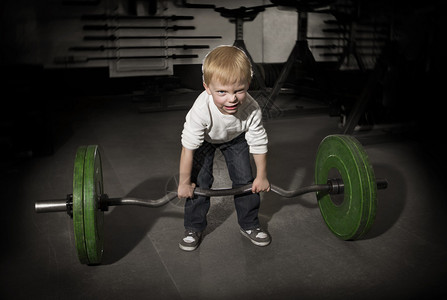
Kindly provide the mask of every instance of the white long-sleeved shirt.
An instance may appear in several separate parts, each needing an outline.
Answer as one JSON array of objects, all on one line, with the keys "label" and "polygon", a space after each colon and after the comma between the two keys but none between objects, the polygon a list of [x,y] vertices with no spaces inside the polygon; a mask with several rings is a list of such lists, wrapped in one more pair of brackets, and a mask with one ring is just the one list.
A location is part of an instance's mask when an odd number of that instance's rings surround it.
[{"label": "white long-sleeved shirt", "polygon": [[231,115],[226,115],[220,112],[210,95],[205,91],[198,96],[189,112],[188,112],[182,133],[181,140],[182,146],[188,149],[194,150],[200,147],[204,140],[210,143],[223,143],[231,140],[245,132],[245,138],[249,147],[250,154],[262,154],[267,153],[268,136],[262,123],[262,112],[257,102],[247,93],[246,99],[240,106],[235,114]]}]

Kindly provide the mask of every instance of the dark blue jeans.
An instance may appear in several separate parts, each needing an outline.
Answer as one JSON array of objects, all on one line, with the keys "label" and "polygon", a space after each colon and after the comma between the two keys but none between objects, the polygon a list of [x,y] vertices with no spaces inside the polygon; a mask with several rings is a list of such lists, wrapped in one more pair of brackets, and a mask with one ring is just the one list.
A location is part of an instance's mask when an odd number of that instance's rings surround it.
[{"label": "dark blue jeans", "polygon": [[[194,153],[193,169],[191,176],[191,180],[199,187],[210,189],[214,181],[213,172],[213,163],[215,151],[218,148],[224,156],[233,188],[245,185],[253,182],[253,178],[250,160],[249,148],[245,139],[245,133],[228,142],[219,144],[212,144],[205,141]],[[234,202],[240,227],[246,230],[257,228],[259,225],[258,213],[260,205],[260,198],[259,194],[248,193],[234,196]],[[210,197],[199,196],[195,196],[191,199],[187,199],[185,204],[184,223],[185,229],[202,232],[207,226],[207,221],[206,216],[210,207]]]}]

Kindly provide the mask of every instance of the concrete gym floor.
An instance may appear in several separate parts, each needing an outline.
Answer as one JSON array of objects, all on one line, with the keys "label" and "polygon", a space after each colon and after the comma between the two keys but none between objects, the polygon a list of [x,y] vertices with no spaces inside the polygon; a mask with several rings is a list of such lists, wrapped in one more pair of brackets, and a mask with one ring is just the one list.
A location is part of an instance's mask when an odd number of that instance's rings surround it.
[{"label": "concrete gym floor", "polygon": [[[273,193],[262,194],[260,217],[262,225],[268,229],[273,239],[271,245],[263,248],[254,246],[240,234],[231,197],[214,198],[208,217],[209,226],[201,246],[194,252],[183,252],[178,247],[178,242],[183,233],[183,211],[176,202],[159,208],[115,207],[105,213],[103,264],[96,266],[80,265],[75,249],[72,220],[64,213],[35,214],[34,201],[63,198],[72,191],[73,160],[78,145],[100,144],[102,153],[105,192],[111,197],[129,196],[158,199],[171,189],[177,175],[180,150],[180,135],[186,110],[139,114],[138,109],[142,104],[124,97],[99,97],[77,101],[73,113],[67,114],[66,128],[59,129],[58,143],[54,155],[21,161],[2,171],[3,190],[1,216],[3,230],[0,291],[1,299],[235,299],[363,299],[439,299],[447,295],[443,285],[447,274],[446,217],[445,191],[434,155],[411,135],[392,135],[376,131],[357,135],[367,151],[377,177],[388,178],[390,188],[378,192],[378,208],[376,222],[365,239],[349,242],[340,240],[329,231],[322,218],[313,193],[286,200]],[[270,181],[286,189],[292,189],[313,183],[315,154],[319,143],[327,135],[339,132],[338,119],[325,114],[300,115],[296,114],[269,120],[265,123],[270,138],[268,163]],[[228,176],[221,156],[217,155],[215,169],[216,187],[228,186]],[[278,110],[285,110],[288,103],[279,101]],[[186,95],[186,103],[190,105],[191,95]]]}]

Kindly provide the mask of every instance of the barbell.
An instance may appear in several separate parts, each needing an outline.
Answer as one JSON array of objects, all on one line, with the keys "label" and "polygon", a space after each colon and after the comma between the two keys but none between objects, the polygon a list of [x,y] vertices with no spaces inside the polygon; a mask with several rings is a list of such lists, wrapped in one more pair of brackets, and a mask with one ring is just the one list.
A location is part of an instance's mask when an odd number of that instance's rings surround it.
[{"label": "barbell", "polygon": [[[315,166],[315,184],[288,191],[271,183],[271,191],[283,197],[290,198],[316,191],[317,200],[323,219],[332,233],[344,240],[355,240],[364,236],[370,229],[375,219],[377,203],[377,189],[387,189],[388,183],[386,179],[376,179],[367,155],[359,141],[354,137],[347,135],[329,135],[323,139],[318,147]],[[73,192],[62,200],[51,200],[39,201],[34,204],[36,213],[55,212],[66,212],[73,218],[74,237],[78,257],[81,263],[92,265],[101,263],[103,252],[103,231],[104,213],[110,206],[133,205],[148,207],[159,207],[178,197],[176,192],[170,192],[161,198],[156,200],[126,197],[120,198],[109,198],[103,189],[103,177],[100,151],[97,145],[79,146],[75,156],[73,176]],[[231,189],[203,189],[197,186],[194,191],[194,195],[214,197],[251,193],[251,184]],[[337,195],[343,195],[342,199],[337,199]],[[334,175],[339,177],[333,178],[328,177]]]}]

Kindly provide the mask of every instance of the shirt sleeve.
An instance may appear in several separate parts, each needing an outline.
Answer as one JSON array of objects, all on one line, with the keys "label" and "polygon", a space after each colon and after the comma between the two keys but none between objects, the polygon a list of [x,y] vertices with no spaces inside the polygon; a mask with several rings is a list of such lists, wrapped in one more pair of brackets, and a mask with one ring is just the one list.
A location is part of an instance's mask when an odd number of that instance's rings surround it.
[{"label": "shirt sleeve", "polygon": [[[194,150],[200,147],[204,140],[205,132],[208,128],[207,121],[207,113],[208,109],[206,103],[198,99],[190,110],[186,116],[184,126],[181,137],[182,146],[190,150]],[[199,98],[203,96],[202,94]]]},{"label": "shirt sleeve", "polygon": [[264,154],[268,152],[268,138],[267,133],[263,125],[262,120],[262,111],[254,100],[254,102],[258,109],[255,109],[247,131],[245,135],[246,140],[248,145],[249,145],[250,153],[255,154]]}]

